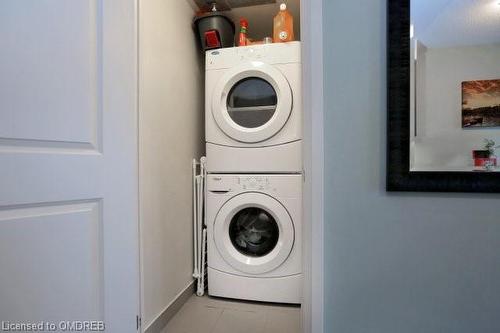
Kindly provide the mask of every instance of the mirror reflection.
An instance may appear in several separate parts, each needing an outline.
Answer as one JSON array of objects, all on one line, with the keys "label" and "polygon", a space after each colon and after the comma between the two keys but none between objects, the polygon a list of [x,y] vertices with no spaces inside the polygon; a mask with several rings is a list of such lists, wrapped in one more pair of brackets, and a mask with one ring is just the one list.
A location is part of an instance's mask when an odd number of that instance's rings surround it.
[{"label": "mirror reflection", "polygon": [[451,171],[496,172],[500,171],[500,136],[500,0],[411,0],[411,100],[410,163],[412,171]]}]

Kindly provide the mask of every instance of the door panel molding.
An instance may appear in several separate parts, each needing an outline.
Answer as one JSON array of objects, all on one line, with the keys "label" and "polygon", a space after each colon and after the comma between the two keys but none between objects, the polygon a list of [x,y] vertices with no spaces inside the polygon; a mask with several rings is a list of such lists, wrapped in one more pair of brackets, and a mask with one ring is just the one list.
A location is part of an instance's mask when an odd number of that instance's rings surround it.
[{"label": "door panel molding", "polygon": [[4,138],[0,138],[0,153],[50,153],[83,154],[100,154],[100,147],[91,142],[77,142],[61,141],[39,140],[24,139]]},{"label": "door panel molding", "polygon": [[74,202],[45,203],[0,207],[0,264],[0,285],[9,287],[0,289],[0,312],[3,318],[12,321],[25,321],[25,309],[29,303],[30,313],[30,321],[50,321],[55,323],[73,318],[91,318],[95,320],[104,320],[104,293],[102,219],[102,201],[97,199]]},{"label": "door panel molding", "polygon": [[[103,78],[102,67],[103,46],[102,27],[102,0],[75,0],[65,3],[58,0],[47,0],[22,2],[10,0],[3,3],[0,18],[0,38],[3,42],[0,57],[0,72],[4,78],[0,83],[0,145],[3,149],[16,151],[19,147],[29,147],[31,151],[37,149],[52,149],[65,148],[101,151],[102,137],[102,82]],[[30,24],[15,24],[11,21],[13,17],[29,20]],[[59,14],[55,7],[59,7],[65,15]],[[30,123],[23,120],[28,118],[33,120]]]}]

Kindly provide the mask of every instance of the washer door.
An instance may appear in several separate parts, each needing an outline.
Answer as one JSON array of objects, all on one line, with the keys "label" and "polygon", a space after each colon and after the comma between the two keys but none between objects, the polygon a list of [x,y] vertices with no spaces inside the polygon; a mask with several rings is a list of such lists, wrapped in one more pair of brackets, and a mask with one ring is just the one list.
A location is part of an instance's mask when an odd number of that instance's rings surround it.
[{"label": "washer door", "polygon": [[226,262],[239,271],[252,274],[262,274],[273,270],[285,262],[292,250],[294,242],[294,227],[290,216],[282,204],[270,196],[260,193],[244,193],[229,200],[221,208],[214,222],[214,239],[217,249]]},{"label": "washer door", "polygon": [[212,114],[220,129],[227,135],[235,140],[246,143],[254,143],[266,140],[278,133],[286,123],[291,113],[293,101],[290,85],[282,73],[272,66],[261,62],[251,62],[230,70],[224,75],[215,87],[212,102]]}]

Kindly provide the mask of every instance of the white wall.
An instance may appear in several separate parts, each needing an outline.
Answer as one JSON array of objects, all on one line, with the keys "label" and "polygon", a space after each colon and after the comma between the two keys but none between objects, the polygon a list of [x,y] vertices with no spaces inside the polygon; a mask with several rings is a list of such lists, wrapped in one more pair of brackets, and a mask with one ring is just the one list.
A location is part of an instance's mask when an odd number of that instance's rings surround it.
[{"label": "white wall", "polygon": [[342,333],[468,333],[473,332],[500,333],[500,251],[499,194],[385,193],[386,156],[387,62],[386,58],[387,0],[324,0],[324,14],[325,140],[325,268],[325,332]]},{"label": "white wall", "polygon": [[140,2],[140,107],[139,111],[140,133],[140,196],[142,288],[143,308],[143,327],[147,328],[155,318],[192,282],[192,204],[191,159],[202,155],[204,137],[203,122],[203,85],[204,81],[200,53],[191,27],[194,9],[187,1],[149,0]]},{"label": "white wall", "polygon": [[500,128],[481,129],[475,128],[463,129],[461,122],[461,110],[462,106],[461,85],[463,81],[500,78],[500,44],[494,45],[473,46],[449,48],[428,48],[425,54],[425,61],[422,70],[425,74],[421,87],[424,91],[417,102],[417,119],[418,129],[415,141],[415,169],[455,168],[455,169],[472,165],[471,150],[483,148],[483,138],[491,138],[500,143]]}]

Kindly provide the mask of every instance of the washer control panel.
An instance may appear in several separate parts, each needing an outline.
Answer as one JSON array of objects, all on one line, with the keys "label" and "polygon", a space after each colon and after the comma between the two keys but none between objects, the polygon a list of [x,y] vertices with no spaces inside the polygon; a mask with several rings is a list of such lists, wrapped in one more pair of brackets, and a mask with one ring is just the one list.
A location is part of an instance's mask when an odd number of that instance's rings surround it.
[{"label": "washer control panel", "polygon": [[265,193],[274,197],[300,197],[303,183],[302,175],[297,174],[291,175],[276,175],[242,174],[208,174],[206,186],[209,195],[214,195],[233,196],[239,193],[250,192],[260,192]]},{"label": "washer control panel", "polygon": [[243,190],[260,190],[262,191],[271,189],[271,185],[268,177],[263,176],[259,176],[255,175],[257,176],[242,176],[238,177],[238,183]]}]

